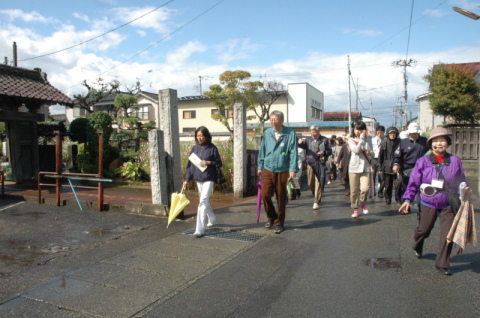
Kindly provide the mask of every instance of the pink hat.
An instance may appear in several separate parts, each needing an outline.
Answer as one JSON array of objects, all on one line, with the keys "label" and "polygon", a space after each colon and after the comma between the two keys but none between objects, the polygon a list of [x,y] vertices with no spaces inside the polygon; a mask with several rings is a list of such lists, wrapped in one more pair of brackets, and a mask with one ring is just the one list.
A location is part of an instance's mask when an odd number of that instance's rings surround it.
[{"label": "pink hat", "polygon": [[451,145],[451,134],[446,128],[442,127],[438,127],[433,129],[430,131],[430,136],[428,140],[427,139],[427,144],[430,148],[431,146],[432,140],[437,137],[443,136],[447,139],[448,145]]}]

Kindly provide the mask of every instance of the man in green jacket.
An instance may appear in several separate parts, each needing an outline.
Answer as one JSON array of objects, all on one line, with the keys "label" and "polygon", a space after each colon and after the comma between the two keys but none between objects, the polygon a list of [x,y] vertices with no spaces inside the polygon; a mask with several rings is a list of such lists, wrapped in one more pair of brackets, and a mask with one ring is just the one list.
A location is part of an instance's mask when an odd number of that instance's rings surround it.
[{"label": "man in green jacket", "polygon": [[[270,228],[275,224],[275,233],[279,234],[284,231],[284,225],[287,194],[287,184],[289,177],[294,178],[299,170],[297,163],[298,152],[297,147],[296,135],[293,129],[288,127],[283,127],[284,119],[284,114],[277,110],[270,113],[270,121],[272,128],[267,129],[264,134],[260,148],[258,162],[258,169],[257,173],[261,176],[261,193],[262,199],[268,220],[264,227]],[[275,210],[272,200],[273,194],[277,194],[277,199],[278,211]]]}]

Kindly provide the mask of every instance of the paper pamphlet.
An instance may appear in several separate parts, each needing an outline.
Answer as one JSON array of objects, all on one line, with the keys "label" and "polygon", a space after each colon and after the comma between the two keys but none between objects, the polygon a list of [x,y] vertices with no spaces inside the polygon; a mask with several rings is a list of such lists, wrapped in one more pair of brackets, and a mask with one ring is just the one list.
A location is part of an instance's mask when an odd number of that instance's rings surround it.
[{"label": "paper pamphlet", "polygon": [[200,166],[200,162],[203,161],[194,153],[193,153],[189,156],[189,160],[203,172],[207,169],[207,166]]}]

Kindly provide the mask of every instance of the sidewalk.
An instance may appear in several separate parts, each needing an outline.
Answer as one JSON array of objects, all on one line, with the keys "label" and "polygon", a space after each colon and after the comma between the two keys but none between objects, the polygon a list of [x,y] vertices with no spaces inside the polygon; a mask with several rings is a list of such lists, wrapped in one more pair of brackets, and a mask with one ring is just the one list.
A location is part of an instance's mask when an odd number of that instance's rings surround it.
[{"label": "sidewalk", "polygon": [[[312,210],[312,194],[303,190],[301,198],[287,203],[286,231],[279,235],[263,226],[266,220],[263,210],[259,224],[255,216],[256,200],[251,198],[216,210],[217,224],[206,231],[205,237],[197,238],[192,235],[195,224],[194,218],[176,221],[166,229],[166,219],[109,211],[102,213],[89,210],[80,212],[77,208],[40,205],[32,202],[20,203],[7,199],[3,201],[0,216],[1,249],[0,276],[0,316],[5,317],[383,317],[417,317],[428,307],[430,317],[479,317],[480,307],[478,248],[469,245],[463,255],[452,257],[453,277],[446,277],[434,269],[434,261],[438,246],[438,223],[426,243],[422,260],[414,258],[411,248],[413,231],[417,222],[416,215],[401,216],[396,205],[387,206],[380,200],[368,201],[369,213],[353,220],[348,198],[337,182],[327,186],[320,210]],[[111,195],[129,199],[128,191],[138,199],[139,194],[128,189]]]}]

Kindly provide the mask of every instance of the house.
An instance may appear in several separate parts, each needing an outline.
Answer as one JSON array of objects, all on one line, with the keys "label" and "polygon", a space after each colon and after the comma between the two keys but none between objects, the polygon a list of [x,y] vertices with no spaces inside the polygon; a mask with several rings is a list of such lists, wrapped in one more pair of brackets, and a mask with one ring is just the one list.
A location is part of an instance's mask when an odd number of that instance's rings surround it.
[{"label": "house", "polygon": [[[307,83],[292,83],[287,85],[287,90],[279,92],[280,96],[271,106],[270,110],[281,110],[285,115],[285,122],[302,122],[323,121],[324,117],[324,94],[313,86]],[[217,136],[228,138],[230,134],[225,126],[219,122],[212,119],[211,115],[218,111],[212,100],[204,96],[187,96],[178,98],[178,112],[180,137],[190,137],[197,127],[202,126],[208,127],[211,132]],[[134,110],[130,113],[138,117],[141,123],[154,122],[158,128],[160,116],[159,109],[158,94],[142,91],[136,94],[138,100]],[[92,108],[95,111],[105,111],[113,115],[115,96],[109,94]],[[72,109],[66,109],[67,125],[75,118],[87,116],[77,106]],[[247,123],[247,127],[253,128],[252,123],[259,123],[258,118]],[[255,115],[253,111],[248,111],[247,116]]]},{"label": "house", "polygon": [[432,93],[427,93],[421,95],[417,97],[416,102],[418,103],[419,113],[418,119],[419,127],[425,132],[429,131],[432,129],[445,123],[445,119],[444,116],[434,115],[432,110],[430,104],[428,97]]},{"label": "house", "polygon": [[74,101],[50,84],[47,79],[47,74],[38,68],[33,70],[0,64],[0,120],[6,123],[8,146],[8,157],[12,166],[13,181],[18,182],[36,180],[41,165],[39,160],[51,160],[51,158],[43,158],[39,154],[38,135],[38,122],[44,121],[48,113],[49,106],[59,104],[66,106],[73,106]]},{"label": "house", "polygon": [[[418,121],[421,129],[426,132],[440,125],[449,124],[448,119],[443,116],[434,115],[432,110],[430,106],[429,97],[432,93],[424,93],[426,94],[419,95],[416,99],[419,108]],[[480,85],[480,62],[473,63],[466,63],[444,64],[449,67],[454,67],[465,68],[471,71],[474,75],[474,79],[476,83]],[[434,69],[439,66],[438,64],[433,66]]]}]

